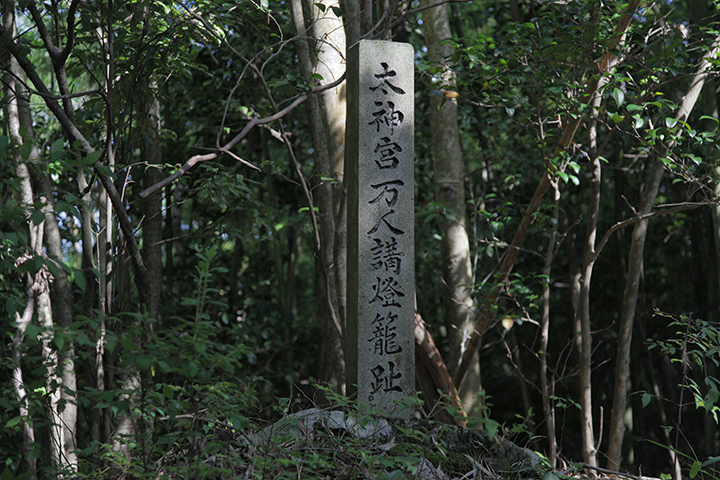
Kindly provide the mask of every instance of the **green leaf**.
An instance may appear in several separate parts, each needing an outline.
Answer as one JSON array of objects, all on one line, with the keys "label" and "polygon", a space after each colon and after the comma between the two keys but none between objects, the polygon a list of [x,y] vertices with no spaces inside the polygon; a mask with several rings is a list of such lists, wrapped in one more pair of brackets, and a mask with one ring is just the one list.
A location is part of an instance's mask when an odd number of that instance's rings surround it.
[{"label": "green leaf", "polygon": [[130,339],[128,338],[121,338],[120,337],[119,342],[126,350],[132,351],[139,350],[138,346]]},{"label": "green leaf", "polygon": [[638,111],[642,110],[642,106],[637,105],[633,104],[629,104],[626,108],[628,112],[634,111]]},{"label": "green leaf", "polygon": [[696,477],[700,470],[701,466],[700,462],[697,460],[695,460],[692,465],[689,475],[691,479]]},{"label": "green leaf", "polygon": [[51,146],[51,154],[62,151],[64,146],[64,140],[65,139],[61,138],[53,142]]},{"label": "green leaf", "polygon": [[315,6],[324,13],[326,10],[326,6],[323,4],[319,2],[315,3]]},{"label": "green leaf", "polygon": [[98,150],[88,155],[83,159],[81,163],[84,165],[92,165],[98,161],[102,155],[103,154],[103,150]]},{"label": "green leaf", "polygon": [[331,9],[335,15],[335,16],[339,18],[342,17],[342,12],[341,8],[335,6],[331,6]]},{"label": "green leaf", "polygon": [[645,408],[650,402],[652,397],[651,396],[651,395],[646,392],[642,394],[642,408]]},{"label": "green leaf", "polygon": [[619,108],[624,102],[625,96],[624,92],[620,89],[616,87],[613,91],[612,95],[618,107]]},{"label": "green leaf", "polygon": [[21,416],[16,416],[11,419],[6,423],[5,427],[8,428],[14,427],[14,426],[19,424],[21,422],[22,418]]},{"label": "green leaf", "polygon": [[173,400],[174,398],[174,389],[172,386],[168,385],[164,385],[162,391],[163,389],[163,393],[168,399]]},{"label": "green leaf", "polygon": [[86,292],[85,291],[87,284],[86,280],[84,276],[81,271],[76,271],[76,272],[73,278],[74,282],[82,292]]},{"label": "green leaf", "polygon": [[65,344],[65,337],[61,335],[56,335],[53,339],[58,351],[62,350]]},{"label": "green leaf", "polygon": [[670,128],[674,127],[677,123],[677,119],[676,119],[672,117],[666,117],[665,119],[665,123],[668,128]]},{"label": "green leaf", "polygon": [[543,476],[543,480],[559,480],[559,477],[553,472],[551,471],[547,471]]},{"label": "green leaf", "polygon": [[147,371],[150,367],[152,363],[151,359],[148,356],[144,355],[138,355],[138,356],[135,361],[137,368],[141,371]]},{"label": "green leaf", "polygon": [[699,120],[712,120],[716,122],[720,122],[717,118],[705,115],[702,115]]},{"label": "green leaf", "polygon": [[40,448],[36,447],[28,453],[28,461],[32,461],[40,457],[42,452]]},{"label": "green leaf", "polygon": [[32,222],[35,226],[39,225],[45,221],[45,213],[40,210],[36,210],[31,216],[31,220]]},{"label": "green leaf", "polygon": [[24,160],[28,160],[29,157],[32,149],[32,143],[29,141],[25,141],[20,147],[20,154],[23,159]]},{"label": "green leaf", "polygon": [[332,177],[322,176],[324,175],[319,175],[319,177],[322,182],[339,183],[340,183],[339,180],[336,179]]},{"label": "green leaf", "polygon": [[635,115],[633,116],[634,120],[634,127],[635,129],[639,129],[643,127],[644,123],[644,122],[643,118],[639,115]]}]

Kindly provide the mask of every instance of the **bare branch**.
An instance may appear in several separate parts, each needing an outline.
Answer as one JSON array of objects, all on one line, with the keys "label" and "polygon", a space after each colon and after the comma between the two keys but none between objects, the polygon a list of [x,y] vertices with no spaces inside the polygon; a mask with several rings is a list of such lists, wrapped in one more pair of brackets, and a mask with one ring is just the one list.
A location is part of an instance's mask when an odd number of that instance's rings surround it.
[{"label": "bare branch", "polygon": [[73,0],[68,10],[67,40],[65,45],[59,55],[58,59],[63,63],[66,61],[74,45],[75,31],[75,14],[77,10],[79,4],[79,0]]},{"label": "bare branch", "polygon": [[[281,118],[304,102],[311,95],[334,87],[342,83],[345,79],[344,75],[333,83],[318,87],[313,87],[309,92],[298,97],[288,106],[273,115],[263,118],[254,117],[243,129],[239,134],[215,152],[202,155],[196,155],[192,157],[181,167],[177,171],[160,182],[150,187],[139,193],[139,198],[144,199],[173,182],[189,170],[198,163],[215,159],[221,154],[229,152],[233,147],[246,137],[253,127],[260,125],[264,125],[275,121]],[[236,157],[242,163],[251,168],[260,171],[258,167],[246,161]]]},{"label": "bare branch", "polygon": [[638,222],[659,216],[680,212],[681,211],[692,210],[705,205],[712,205],[712,203],[702,202],[685,202],[664,210],[657,211],[642,215],[637,216],[617,223],[610,228],[603,237],[592,257],[592,261],[595,261],[612,234],[619,229]]}]

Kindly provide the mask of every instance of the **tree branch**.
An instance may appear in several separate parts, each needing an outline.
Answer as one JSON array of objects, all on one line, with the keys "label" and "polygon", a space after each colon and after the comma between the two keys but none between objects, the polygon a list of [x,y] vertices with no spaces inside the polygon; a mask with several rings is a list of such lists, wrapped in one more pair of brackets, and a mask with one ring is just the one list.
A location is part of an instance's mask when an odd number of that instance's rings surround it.
[{"label": "tree branch", "polygon": [[592,261],[595,261],[612,234],[619,229],[638,222],[659,216],[669,214],[676,213],[681,211],[692,210],[705,205],[711,205],[711,203],[705,202],[700,202],[696,203],[692,202],[686,202],[665,210],[657,211],[642,215],[637,216],[617,223],[610,228],[603,237],[592,257]]},{"label": "tree branch", "polygon": [[[198,163],[215,159],[223,153],[229,152],[233,147],[246,137],[253,127],[260,125],[265,125],[280,119],[303,103],[310,95],[321,92],[325,90],[333,88],[340,84],[346,79],[344,75],[336,81],[326,85],[311,88],[307,93],[302,95],[297,98],[288,106],[273,115],[263,118],[253,117],[240,133],[227,143],[215,152],[202,155],[196,155],[187,160],[184,165],[175,172],[158,183],[149,187],[143,191],[139,193],[139,198],[144,199],[173,182],[183,175]],[[260,168],[246,161],[237,157],[235,158],[245,165],[256,170],[260,171]]]}]

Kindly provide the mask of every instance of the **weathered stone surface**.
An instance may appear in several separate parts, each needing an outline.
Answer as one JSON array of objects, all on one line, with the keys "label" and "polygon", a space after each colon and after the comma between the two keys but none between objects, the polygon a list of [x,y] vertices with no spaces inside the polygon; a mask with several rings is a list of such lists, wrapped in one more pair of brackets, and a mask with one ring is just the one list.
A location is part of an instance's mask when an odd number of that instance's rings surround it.
[{"label": "weathered stone surface", "polygon": [[314,408],[286,416],[277,422],[255,433],[242,432],[237,440],[247,445],[270,447],[290,441],[305,440],[322,444],[322,435],[331,435],[337,437],[351,437],[361,440],[363,445],[384,452],[392,450],[396,452],[414,451],[410,446],[418,446],[425,452],[439,451],[443,453],[433,456],[434,465],[468,462],[469,466],[473,461],[481,463],[496,472],[519,472],[541,468],[542,462],[539,456],[531,450],[519,446],[509,441],[498,443],[490,438],[485,432],[425,420],[375,417],[357,417],[338,410],[326,410]]},{"label": "weathered stone surface", "polygon": [[346,181],[348,190],[348,291],[346,350],[348,389],[350,394],[357,393],[358,402],[373,407],[382,414],[407,418],[413,414],[412,409],[398,404],[405,398],[414,396],[414,176],[414,92],[413,69],[414,50],[410,44],[363,40],[349,49],[347,70],[348,112]]},{"label": "weathered stone surface", "polygon": [[333,432],[343,431],[356,438],[363,440],[368,440],[380,444],[388,442],[395,434],[387,420],[381,418],[371,421],[360,422],[354,417],[337,410],[325,410],[314,408],[286,416],[277,422],[256,433],[242,433],[239,439],[241,443],[258,446],[270,444],[272,439],[294,439],[311,438],[320,429]]}]

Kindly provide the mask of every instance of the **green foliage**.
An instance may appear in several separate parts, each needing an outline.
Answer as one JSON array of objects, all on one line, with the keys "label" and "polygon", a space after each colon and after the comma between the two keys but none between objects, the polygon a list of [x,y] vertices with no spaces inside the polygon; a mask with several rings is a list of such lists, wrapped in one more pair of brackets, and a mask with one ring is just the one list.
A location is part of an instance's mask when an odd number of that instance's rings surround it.
[{"label": "green foliage", "polygon": [[[720,411],[720,379],[709,374],[709,365],[716,367],[720,366],[720,328],[716,325],[706,321],[694,318],[690,315],[675,316],[656,310],[655,315],[671,320],[668,327],[676,329],[673,336],[665,340],[648,339],[648,349],[658,348],[662,353],[670,358],[671,362],[682,366],[682,375],[684,380],[681,386],[692,394],[697,409],[704,409],[706,413],[712,416],[716,424],[720,423],[717,416]],[[697,369],[700,382],[690,376],[693,369]]]}]

